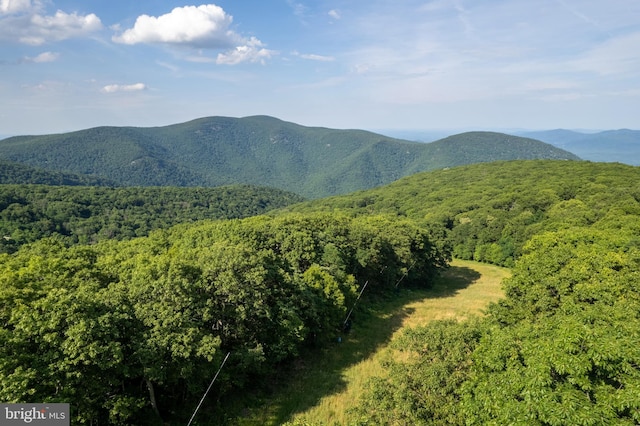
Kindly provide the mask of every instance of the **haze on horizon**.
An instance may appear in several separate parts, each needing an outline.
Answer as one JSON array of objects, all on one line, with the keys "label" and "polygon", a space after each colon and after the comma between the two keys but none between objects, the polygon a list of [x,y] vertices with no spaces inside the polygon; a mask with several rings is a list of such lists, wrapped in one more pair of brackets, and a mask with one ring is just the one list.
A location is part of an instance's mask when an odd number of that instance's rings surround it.
[{"label": "haze on horizon", "polygon": [[162,0],[150,1],[0,0],[0,135],[57,133],[104,125],[160,126],[212,115],[229,116],[269,115],[307,126],[373,129],[640,129],[640,3],[636,0],[540,0],[491,0],[480,2],[468,0],[379,0],[344,2],[336,0],[279,0],[271,2],[252,0],[220,0],[210,4]]}]

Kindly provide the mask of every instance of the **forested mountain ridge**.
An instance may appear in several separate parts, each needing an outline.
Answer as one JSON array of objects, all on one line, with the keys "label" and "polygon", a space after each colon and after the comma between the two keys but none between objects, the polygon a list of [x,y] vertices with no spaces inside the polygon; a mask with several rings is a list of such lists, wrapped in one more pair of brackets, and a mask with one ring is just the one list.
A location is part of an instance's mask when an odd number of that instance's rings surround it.
[{"label": "forested mountain ridge", "polygon": [[38,167],[34,167],[15,162],[0,159],[0,184],[31,184],[54,185],[63,185],[78,186],[82,185],[91,186],[102,186],[106,185],[113,186],[114,183],[103,178],[83,175],[46,170]]},{"label": "forested mountain ridge", "polygon": [[92,243],[108,239],[128,239],[147,235],[154,230],[205,219],[231,219],[253,216],[304,200],[300,196],[273,188],[238,185],[204,188],[152,187],[108,187],[24,185],[0,185],[0,253],[14,251],[24,244],[54,235],[63,237],[68,243]]},{"label": "forested mountain ridge", "polygon": [[607,162],[618,162],[633,165],[640,165],[640,131],[627,129],[610,130],[594,133],[585,133],[561,129],[556,130],[516,133],[520,136],[534,138],[572,152],[576,154],[585,160]]},{"label": "forested mountain ridge", "polygon": [[578,160],[579,158],[571,153],[557,149],[549,144],[541,144],[539,140],[528,138],[515,137],[504,133],[481,131],[473,131],[451,136],[427,144],[428,148],[432,151],[430,165],[427,171],[470,164],[509,160],[543,159],[562,160]]},{"label": "forested mountain ridge", "polygon": [[557,159],[578,159],[575,155],[539,141],[494,133],[470,132],[428,144],[400,140],[361,130],[340,130],[317,127],[306,127],[265,116],[254,116],[245,118],[209,117],[169,126],[149,128],[121,127],[101,127],[63,134],[13,137],[0,141],[0,158],[51,170],[98,176],[126,186],[214,186],[239,183],[271,186],[312,198],[316,198],[384,185],[397,179],[417,172],[464,164],[497,160],[546,158]]},{"label": "forested mountain ridge", "polygon": [[375,213],[395,214],[412,218],[436,227],[447,229],[447,241],[451,244],[454,257],[511,266],[520,255],[523,246],[533,235],[545,231],[555,231],[567,226],[605,226],[611,218],[638,212],[640,199],[640,168],[622,164],[540,160],[527,160],[468,165],[445,170],[419,173],[403,178],[384,187],[292,205],[284,209],[299,212],[326,211],[349,211],[357,215]]}]

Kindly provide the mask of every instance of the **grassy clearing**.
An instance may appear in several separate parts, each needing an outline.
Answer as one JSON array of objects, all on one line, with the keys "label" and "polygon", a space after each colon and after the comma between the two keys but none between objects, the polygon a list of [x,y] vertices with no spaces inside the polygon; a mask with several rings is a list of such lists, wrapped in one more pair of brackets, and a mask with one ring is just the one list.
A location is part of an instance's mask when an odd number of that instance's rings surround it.
[{"label": "grassy clearing", "polygon": [[260,408],[253,410],[235,423],[242,425],[278,425],[290,421],[306,422],[316,425],[350,424],[349,409],[356,406],[366,383],[371,377],[385,375],[380,363],[386,354],[388,344],[403,328],[423,325],[434,320],[454,318],[463,320],[474,314],[481,314],[485,307],[502,296],[501,281],[510,273],[506,269],[481,263],[456,260],[430,290],[404,290],[392,299],[378,302],[365,313],[359,314],[350,333],[342,337],[342,341],[301,359],[294,369],[286,373],[275,394],[259,402]]}]

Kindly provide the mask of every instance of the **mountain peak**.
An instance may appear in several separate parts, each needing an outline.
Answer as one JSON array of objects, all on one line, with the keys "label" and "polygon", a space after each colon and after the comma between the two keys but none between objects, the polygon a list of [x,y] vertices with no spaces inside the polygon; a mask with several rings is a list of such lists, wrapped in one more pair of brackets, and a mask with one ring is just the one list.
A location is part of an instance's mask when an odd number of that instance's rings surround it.
[{"label": "mountain peak", "polygon": [[162,127],[145,128],[133,127],[103,127],[62,134],[10,138],[0,141],[0,158],[53,171],[98,176],[121,185],[217,186],[235,183],[270,186],[313,198],[355,191],[382,185],[413,173],[464,164],[502,160],[541,158],[578,159],[571,154],[540,141],[492,132],[467,132],[427,144],[393,138],[362,130],[339,130],[320,127],[306,127],[263,114],[240,118],[213,116]]}]

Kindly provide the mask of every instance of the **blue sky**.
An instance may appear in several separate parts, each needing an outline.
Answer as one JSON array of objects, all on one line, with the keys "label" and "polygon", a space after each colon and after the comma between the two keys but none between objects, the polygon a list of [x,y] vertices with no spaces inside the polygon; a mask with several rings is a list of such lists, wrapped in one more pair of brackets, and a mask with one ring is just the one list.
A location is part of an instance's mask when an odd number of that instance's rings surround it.
[{"label": "blue sky", "polygon": [[158,126],[214,115],[238,117],[263,114],[306,125],[338,128],[387,129],[603,129],[626,128],[640,129],[640,1],[636,0],[266,0],[217,0],[214,4],[160,0],[0,0],[0,135],[55,133],[103,125]]}]

